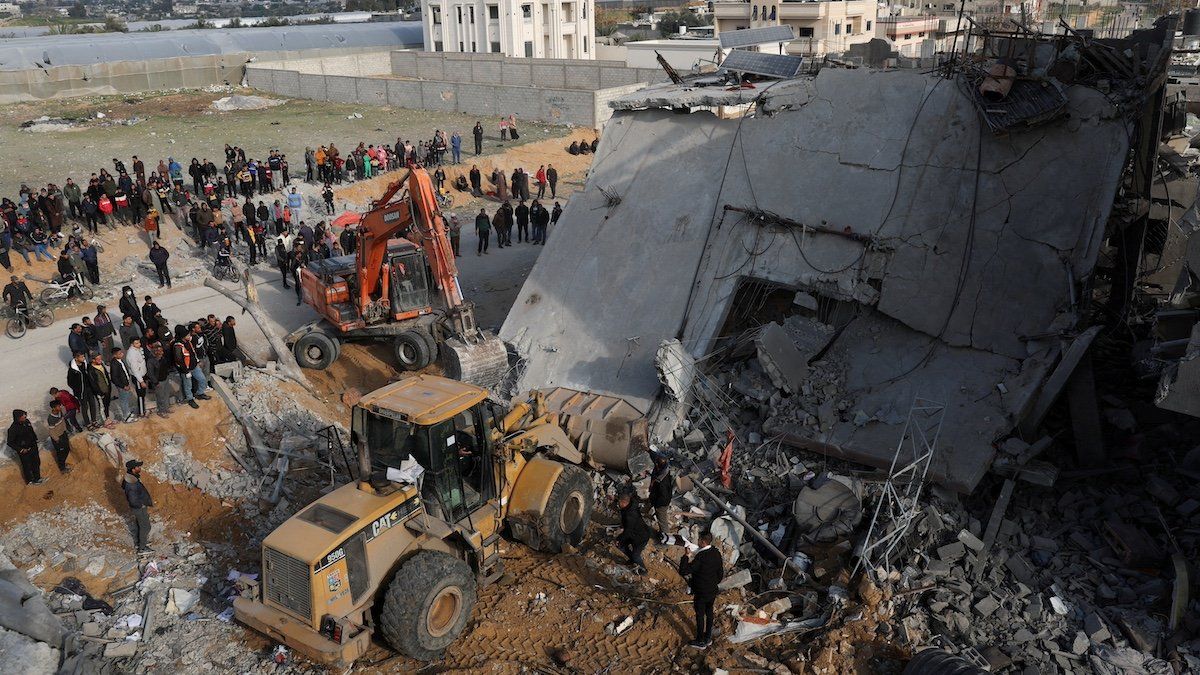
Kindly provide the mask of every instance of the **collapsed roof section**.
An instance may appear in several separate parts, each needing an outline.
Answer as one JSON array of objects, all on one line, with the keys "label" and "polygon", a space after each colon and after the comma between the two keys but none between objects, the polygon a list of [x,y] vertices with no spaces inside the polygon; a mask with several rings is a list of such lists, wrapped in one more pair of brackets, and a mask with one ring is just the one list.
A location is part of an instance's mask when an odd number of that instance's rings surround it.
[{"label": "collapsed roof section", "polygon": [[[1065,117],[1009,136],[997,136],[963,80],[910,72],[824,69],[815,78],[759,84],[757,90],[656,86],[617,100],[583,193],[572,199],[559,227],[532,271],[500,333],[527,359],[518,387],[563,386],[617,395],[648,413],[660,390],[654,358],[660,342],[678,337],[697,360],[710,355],[748,309],[739,304],[763,302],[763,295],[743,292],[749,284],[796,293],[798,311],[834,328],[829,342],[806,358],[840,364],[833,415],[776,415],[766,429],[801,445],[882,467],[890,465],[911,402],[917,397],[944,402],[947,412],[931,478],[969,492],[990,467],[994,443],[1012,430],[1032,407],[1061,350],[1060,335],[1075,324],[1073,284],[1093,271],[1129,147],[1129,123],[1104,93],[1082,86],[1063,87]],[[756,102],[756,114],[731,121],[703,111],[682,115],[660,109],[727,105]],[[809,389],[825,389],[824,369],[813,369]]]}]

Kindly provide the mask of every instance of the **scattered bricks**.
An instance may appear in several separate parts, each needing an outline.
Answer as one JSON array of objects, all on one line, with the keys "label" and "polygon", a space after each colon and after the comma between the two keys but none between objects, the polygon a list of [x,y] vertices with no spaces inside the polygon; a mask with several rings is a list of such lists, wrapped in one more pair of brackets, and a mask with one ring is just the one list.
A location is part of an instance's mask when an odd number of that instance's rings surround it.
[{"label": "scattered bricks", "polygon": [[1012,575],[1020,582],[1032,587],[1036,587],[1036,575],[1033,569],[1025,559],[1019,555],[1012,555],[1005,563]]},{"label": "scattered bricks", "polygon": [[947,562],[941,560],[931,559],[928,562],[925,568],[925,574],[934,577],[942,577],[950,574],[951,568]]},{"label": "scattered bricks", "polygon": [[1041,550],[1051,553],[1056,553],[1059,549],[1059,545],[1055,540],[1035,535],[1031,537],[1031,547],[1037,550]]},{"label": "scattered bricks", "polygon": [[1043,616],[1043,602],[1040,594],[1035,594],[1031,599],[1028,607],[1026,611],[1026,617],[1027,623],[1034,624],[1041,623]]},{"label": "scattered bricks", "polygon": [[987,617],[994,613],[999,607],[999,603],[993,596],[988,595],[984,597],[974,605],[974,610],[983,617]]},{"label": "scattered bricks", "polygon": [[1083,631],[1078,631],[1075,636],[1071,648],[1072,653],[1077,656],[1082,656],[1089,650],[1090,644],[1088,636]]},{"label": "scattered bricks", "polygon": [[126,657],[130,657],[136,654],[138,646],[137,642],[129,641],[110,643],[105,647],[104,653],[104,657],[112,659]]},{"label": "scattered bricks", "polygon": [[101,628],[99,623],[95,622],[88,622],[81,625],[82,635],[89,637],[98,637],[101,633]]},{"label": "scattered bricks", "polygon": [[753,580],[750,571],[743,569],[723,579],[718,585],[719,589],[723,591],[748,585]]},{"label": "scattered bricks", "polygon": [[976,552],[982,551],[984,547],[984,542],[967,530],[963,529],[958,534],[958,541],[962,543],[967,547]]},{"label": "scattered bricks", "polygon": [[948,562],[954,562],[962,558],[965,553],[965,548],[963,543],[959,542],[955,542],[942,546],[937,549],[938,558],[943,561]]},{"label": "scattered bricks", "polygon": [[1104,622],[1096,612],[1089,612],[1086,616],[1084,622],[1084,632],[1089,639],[1095,643],[1099,643],[1111,638],[1111,634]]},{"label": "scattered bricks", "polygon": [[1178,491],[1168,482],[1158,475],[1154,475],[1145,480],[1145,489],[1152,497],[1168,506],[1176,504],[1180,498]]},{"label": "scattered bricks", "polygon": [[1020,628],[1013,634],[1012,639],[1016,644],[1023,644],[1032,641],[1035,637],[1035,635],[1025,628]]}]

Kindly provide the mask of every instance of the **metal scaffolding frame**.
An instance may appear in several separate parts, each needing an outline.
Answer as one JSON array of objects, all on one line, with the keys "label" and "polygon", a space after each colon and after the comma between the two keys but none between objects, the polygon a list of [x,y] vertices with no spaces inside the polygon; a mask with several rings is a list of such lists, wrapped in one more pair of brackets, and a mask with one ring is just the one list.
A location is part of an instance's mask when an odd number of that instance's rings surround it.
[{"label": "metal scaffolding frame", "polygon": [[946,409],[945,404],[914,396],[902,435],[890,466],[888,478],[884,485],[852,574],[865,564],[870,569],[881,567],[890,572],[892,559],[905,537],[912,522],[921,511],[919,502],[931,461],[936,451]]}]

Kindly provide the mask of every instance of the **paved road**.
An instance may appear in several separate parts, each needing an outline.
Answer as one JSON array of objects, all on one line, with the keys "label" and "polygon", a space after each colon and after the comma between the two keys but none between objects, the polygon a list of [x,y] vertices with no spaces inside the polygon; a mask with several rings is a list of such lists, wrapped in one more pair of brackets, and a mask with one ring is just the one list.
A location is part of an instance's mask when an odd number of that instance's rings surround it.
[{"label": "paved road", "polygon": [[[69,327],[77,318],[61,320],[50,327],[31,330],[19,341],[0,336],[0,411],[7,420],[10,409],[21,408],[39,412],[44,409],[50,387],[65,388],[65,377],[70,354],[65,342]],[[537,246],[518,245],[477,258],[474,253],[475,238],[467,234],[462,241],[464,257],[460,259],[460,279],[467,297],[476,302],[480,327],[498,329],[541,248]],[[212,289],[200,286],[153,294],[156,302],[172,325],[214,313],[223,319],[230,314],[238,318],[239,343],[252,353],[270,353],[265,337],[248,315],[242,315],[240,307]],[[294,291],[281,288],[278,271],[263,269],[253,274],[261,303],[275,330],[285,334],[315,318],[315,313],[306,305],[297,306]]]}]

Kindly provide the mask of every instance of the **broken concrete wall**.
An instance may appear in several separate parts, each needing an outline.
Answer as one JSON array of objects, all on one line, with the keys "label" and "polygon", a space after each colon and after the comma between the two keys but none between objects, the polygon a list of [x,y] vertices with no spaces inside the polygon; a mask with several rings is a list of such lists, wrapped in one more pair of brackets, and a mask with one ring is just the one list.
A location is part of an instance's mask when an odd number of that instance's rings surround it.
[{"label": "broken concrete wall", "polygon": [[[697,358],[709,352],[744,278],[768,282],[859,306],[864,320],[846,330],[836,345],[848,361],[852,404],[874,420],[862,427],[844,420],[813,439],[821,444],[855,447],[857,458],[889,463],[911,400],[917,395],[949,404],[940,464],[930,469],[937,478],[969,490],[987,469],[992,440],[1010,428],[1054,359],[1057,345],[1020,338],[1050,331],[1070,296],[1068,268],[1077,280],[1092,270],[1127,146],[1127,133],[1101,94],[1078,86],[1069,91],[1071,119],[1000,138],[983,131],[977,111],[953,81],[915,73],[825,69],[814,79],[772,84],[766,91],[731,93],[729,103],[756,97],[768,115],[725,121],[703,111],[685,115],[643,107],[671,105],[663,88],[634,93],[615,104],[620,110],[607,125],[584,192],[573,198],[500,332],[529,360],[519,387],[564,386],[618,395],[646,411],[659,390],[652,359],[661,340],[678,337]],[[770,213],[821,231],[760,221],[726,207]]]}]

